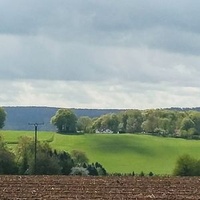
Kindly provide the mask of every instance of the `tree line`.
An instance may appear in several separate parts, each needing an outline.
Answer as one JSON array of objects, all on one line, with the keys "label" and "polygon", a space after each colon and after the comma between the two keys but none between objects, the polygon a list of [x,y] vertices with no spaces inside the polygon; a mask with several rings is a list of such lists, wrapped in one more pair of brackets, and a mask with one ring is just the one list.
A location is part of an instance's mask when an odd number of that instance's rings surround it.
[{"label": "tree line", "polygon": [[[82,116],[78,118],[75,114],[71,109],[58,109],[54,116],[50,119],[51,123],[57,127],[58,132],[71,134],[84,133],[142,133],[160,136],[165,136],[187,138],[200,139],[200,111],[189,110],[185,111],[181,110],[153,109],[141,110],[136,109],[128,110],[117,113],[111,113],[103,115],[99,117],[91,118],[87,116]],[[6,114],[3,108],[0,108],[0,129],[4,127],[6,118]]]},{"label": "tree line", "polygon": [[138,110],[136,109],[132,110],[128,110],[117,113],[111,113],[103,115],[99,117],[93,118],[86,116],[81,116],[78,119],[71,109],[59,109],[56,113],[51,119],[51,123],[57,127],[58,132],[67,133],[131,133],[142,133],[160,136],[165,136],[187,138],[199,139],[200,135],[200,112],[191,110],[190,111],[159,109]]},{"label": "tree line", "polygon": [[6,143],[4,141],[2,136],[0,136],[0,174],[15,174],[30,175],[34,174],[41,175],[91,175],[96,176],[100,175],[102,176],[107,174],[105,168],[98,162],[89,164],[89,160],[84,152],[76,150],[74,150],[70,153],[63,151],[58,152],[57,150],[52,150],[52,149],[47,142],[42,142],[38,141],[36,150],[37,154],[36,161],[35,158],[35,144],[33,139],[25,136],[20,138],[18,142],[17,147],[14,152],[9,150]]}]

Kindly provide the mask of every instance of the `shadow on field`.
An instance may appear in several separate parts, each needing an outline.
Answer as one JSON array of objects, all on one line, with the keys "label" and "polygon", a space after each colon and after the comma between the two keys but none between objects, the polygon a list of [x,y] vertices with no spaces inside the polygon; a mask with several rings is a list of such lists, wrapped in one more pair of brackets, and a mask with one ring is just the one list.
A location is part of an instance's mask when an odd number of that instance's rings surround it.
[{"label": "shadow on field", "polygon": [[153,152],[147,147],[149,146],[144,146],[144,143],[142,138],[138,138],[135,140],[134,141],[134,137],[124,136],[123,137],[111,135],[107,137],[101,137],[101,136],[94,138],[91,145],[92,145],[92,149],[97,150],[102,152],[111,153],[129,153],[133,152],[133,153],[145,155],[149,156],[153,155]]},{"label": "shadow on field", "polygon": [[56,134],[64,135],[68,135],[75,136],[85,135],[85,134],[81,132],[75,133],[70,133],[60,132],[56,132]]}]

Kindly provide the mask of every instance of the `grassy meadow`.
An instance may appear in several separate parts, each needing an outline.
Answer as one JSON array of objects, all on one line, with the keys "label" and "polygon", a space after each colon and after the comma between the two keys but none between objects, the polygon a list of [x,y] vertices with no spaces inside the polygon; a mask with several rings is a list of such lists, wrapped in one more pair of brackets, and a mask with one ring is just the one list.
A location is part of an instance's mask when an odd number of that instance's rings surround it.
[{"label": "grassy meadow", "polygon": [[[7,145],[13,145],[18,143],[18,139],[22,136],[26,136],[35,138],[34,137],[34,131],[15,131],[11,130],[11,131],[0,130],[0,135],[2,135],[4,140],[5,141],[9,144]],[[38,138],[38,140],[43,141],[47,141],[52,139],[55,133],[53,132],[38,132],[37,136]]]},{"label": "grassy meadow", "polygon": [[[138,134],[125,134],[121,135],[117,134],[96,134],[74,135],[65,135],[52,132],[42,132],[38,131],[38,140],[43,141],[49,141],[53,149],[64,150],[69,152],[75,149],[80,150],[85,152],[92,163],[97,161],[103,165],[108,172],[132,173],[131,172],[139,173],[143,171],[148,174],[151,170],[155,174],[171,174],[175,165],[177,157],[183,154],[188,154],[196,158],[200,158],[200,141],[170,138],[166,138],[146,135]],[[10,148],[14,149],[17,143],[18,138],[25,135],[27,136],[34,137],[34,132],[28,131],[5,131],[3,129],[0,133],[3,135],[4,139],[8,144]]]}]

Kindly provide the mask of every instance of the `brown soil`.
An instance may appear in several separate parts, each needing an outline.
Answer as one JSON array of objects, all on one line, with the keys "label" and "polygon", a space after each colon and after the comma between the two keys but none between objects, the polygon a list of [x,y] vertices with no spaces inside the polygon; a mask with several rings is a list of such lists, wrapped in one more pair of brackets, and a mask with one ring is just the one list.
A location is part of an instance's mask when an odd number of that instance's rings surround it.
[{"label": "brown soil", "polygon": [[200,199],[200,177],[137,177],[94,177],[60,176],[0,176],[0,200],[22,200],[33,199],[38,200],[63,199],[83,199],[87,200],[106,199],[104,200],[111,199],[115,200],[120,199],[182,199]]}]

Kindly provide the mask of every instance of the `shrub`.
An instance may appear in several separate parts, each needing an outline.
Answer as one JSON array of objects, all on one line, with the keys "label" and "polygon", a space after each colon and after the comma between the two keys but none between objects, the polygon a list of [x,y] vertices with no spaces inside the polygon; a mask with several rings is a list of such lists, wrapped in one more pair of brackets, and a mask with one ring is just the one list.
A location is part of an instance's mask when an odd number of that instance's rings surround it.
[{"label": "shrub", "polygon": [[142,177],[145,175],[143,171],[142,170],[140,174],[138,175]]},{"label": "shrub", "polygon": [[200,163],[200,161],[196,160],[188,155],[183,155],[181,156],[177,159],[177,160],[175,168],[173,172],[173,175],[178,176],[194,176],[199,174],[200,172],[200,168],[198,168],[198,167]]},{"label": "shrub", "polygon": [[71,171],[70,175],[76,175],[83,176],[87,176],[89,173],[87,169],[83,167],[73,167]]},{"label": "shrub", "polygon": [[83,152],[78,150],[74,150],[71,152],[71,156],[76,166],[77,165],[83,165],[85,162],[87,164],[89,161],[88,157],[86,156],[85,152]]},{"label": "shrub", "polygon": [[35,170],[34,159],[31,159],[30,161],[30,165],[29,172],[30,174],[47,175],[61,174],[61,166],[59,165],[59,161],[57,157],[53,156],[49,156],[46,152],[37,152],[37,161],[36,172]]},{"label": "shrub", "polygon": [[153,176],[154,175],[153,172],[149,172],[149,176]]}]

